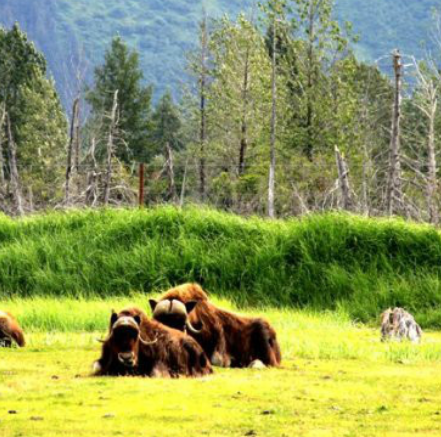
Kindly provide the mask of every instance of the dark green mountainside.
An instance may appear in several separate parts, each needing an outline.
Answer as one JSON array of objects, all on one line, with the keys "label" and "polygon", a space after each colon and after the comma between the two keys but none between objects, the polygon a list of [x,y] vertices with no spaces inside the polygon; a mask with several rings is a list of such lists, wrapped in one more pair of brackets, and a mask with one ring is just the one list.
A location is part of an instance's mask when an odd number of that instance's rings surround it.
[{"label": "dark green mountainside", "polygon": [[[69,100],[75,88],[75,77],[77,72],[90,79],[95,65],[101,61],[104,49],[115,34],[120,34],[131,46],[139,51],[146,81],[153,84],[160,93],[167,85],[176,90],[183,79],[184,52],[192,47],[197,39],[197,25],[204,4],[210,16],[218,16],[226,12],[233,16],[243,9],[248,11],[253,0],[208,0],[204,2],[195,0],[2,0],[0,4],[0,24],[10,27],[16,20],[47,57],[50,68],[65,102]],[[355,30],[361,37],[358,50],[360,56],[367,59],[376,59],[396,47],[400,47],[403,53],[418,55],[423,53],[421,42],[430,40],[431,10],[439,4],[439,0],[337,0],[337,14],[339,19],[353,21]]]}]

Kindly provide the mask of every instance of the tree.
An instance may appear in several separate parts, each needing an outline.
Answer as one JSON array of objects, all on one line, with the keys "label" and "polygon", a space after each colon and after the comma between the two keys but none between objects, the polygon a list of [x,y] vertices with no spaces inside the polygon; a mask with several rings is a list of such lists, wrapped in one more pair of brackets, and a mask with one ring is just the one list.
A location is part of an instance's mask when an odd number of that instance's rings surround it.
[{"label": "tree", "polygon": [[152,119],[152,133],[151,137],[157,153],[163,153],[165,160],[165,167],[168,177],[168,182],[167,199],[176,200],[176,194],[173,160],[173,151],[177,151],[181,148],[182,144],[180,137],[181,125],[182,127],[181,117],[178,109],[175,105],[171,94],[168,89],[159,101],[155,109]]},{"label": "tree", "polygon": [[180,140],[179,134],[181,127],[181,118],[178,108],[174,103],[170,90],[167,90],[160,99],[157,104],[152,117],[152,125],[151,138],[152,142],[155,146],[155,153],[162,153],[167,143],[172,149],[177,150],[181,148],[182,144]]},{"label": "tree", "polygon": [[[16,149],[13,154],[17,169],[20,173],[20,182],[26,189],[28,193],[28,208],[32,208],[33,204],[45,203],[49,200],[54,200],[58,195],[58,177],[62,172],[60,165],[66,143],[66,120],[53,82],[46,78],[46,62],[42,54],[37,51],[34,45],[20,29],[16,23],[9,31],[0,27],[0,106],[6,111],[8,123],[2,125],[11,129],[4,137],[10,137]],[[11,153],[8,157],[4,153],[0,160],[7,170],[1,172],[11,177],[10,165]],[[5,152],[5,148],[1,149],[0,154]],[[14,174],[13,179],[19,179]]]},{"label": "tree", "polygon": [[[116,156],[128,164],[132,159],[145,160],[151,156],[149,133],[151,117],[151,105],[152,87],[142,85],[143,74],[140,68],[138,52],[130,50],[121,38],[117,36],[112,41],[110,47],[106,52],[103,64],[95,69],[95,83],[93,88],[87,91],[87,101],[91,104],[93,116],[100,119],[112,111],[114,94],[118,90],[118,115],[121,140],[116,151]],[[108,120],[102,126],[103,132],[108,132]]]}]

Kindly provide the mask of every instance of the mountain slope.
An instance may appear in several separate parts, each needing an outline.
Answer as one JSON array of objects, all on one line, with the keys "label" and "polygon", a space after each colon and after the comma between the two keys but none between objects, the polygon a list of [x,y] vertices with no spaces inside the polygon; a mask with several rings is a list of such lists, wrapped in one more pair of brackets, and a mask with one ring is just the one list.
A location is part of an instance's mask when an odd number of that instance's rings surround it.
[{"label": "mountain slope", "polygon": [[[114,34],[120,34],[130,45],[139,51],[146,81],[155,85],[159,93],[167,86],[177,89],[183,76],[184,52],[192,47],[197,40],[197,23],[201,16],[203,1],[187,0],[127,0],[123,2],[116,0],[1,0],[0,5],[0,24],[10,27],[16,20],[45,54],[64,101],[69,101],[75,87],[75,76],[78,69],[90,80],[95,65],[102,60],[103,52]],[[432,8],[440,4],[438,0],[337,0],[337,15],[339,19],[353,21],[355,32],[360,34],[359,53],[364,59],[375,59],[389,52],[396,47],[400,47],[404,53],[422,55],[421,41],[428,40]],[[239,10],[249,8],[253,0],[208,0],[204,2],[210,17],[227,12],[234,16]]]}]

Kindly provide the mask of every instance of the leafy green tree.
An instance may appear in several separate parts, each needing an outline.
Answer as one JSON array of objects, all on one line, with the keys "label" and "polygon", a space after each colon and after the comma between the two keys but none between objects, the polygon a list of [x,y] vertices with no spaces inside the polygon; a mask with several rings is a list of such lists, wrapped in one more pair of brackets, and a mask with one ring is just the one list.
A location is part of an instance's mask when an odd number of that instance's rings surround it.
[{"label": "leafy green tree", "polygon": [[104,132],[108,126],[105,115],[110,113],[112,107],[114,93],[118,90],[118,126],[121,138],[120,145],[115,155],[127,163],[133,159],[142,160],[149,156],[150,150],[149,133],[151,117],[151,107],[152,87],[143,85],[143,74],[140,68],[138,52],[131,51],[123,40],[117,35],[112,41],[110,46],[105,55],[104,64],[95,68],[95,83],[93,88],[88,91],[87,100],[91,104],[94,117],[103,120],[102,128]]},{"label": "leafy green tree", "polygon": [[18,105],[22,97],[21,91],[28,87],[32,87],[35,81],[39,81],[46,73],[46,62],[42,54],[38,52],[33,43],[29,41],[25,33],[21,31],[20,26],[16,24],[9,30],[0,27],[0,102],[4,104],[11,120],[12,129],[16,135],[19,123],[20,113]]},{"label": "leafy green tree", "polygon": [[209,99],[211,107],[210,115],[212,124],[216,126],[216,138],[223,138],[225,144],[229,144],[228,148],[224,150],[225,156],[237,170],[238,175],[243,175],[247,167],[248,155],[262,143],[262,138],[266,133],[269,118],[270,100],[270,63],[266,53],[264,40],[255,25],[241,13],[235,21],[231,21],[226,17],[216,22],[210,42],[210,47],[213,58],[212,67],[213,82],[210,88]]},{"label": "leafy green tree", "polygon": [[32,87],[27,87],[21,90],[21,97],[18,108],[20,112],[20,122],[17,127],[19,159],[22,184],[28,191],[32,190],[34,207],[42,206],[61,197],[64,179],[65,149],[67,142],[67,121],[58,97],[54,90],[53,82],[41,77]]},{"label": "leafy green tree", "polygon": [[[46,77],[46,62],[43,56],[28,39],[16,23],[9,31],[0,27],[0,106],[6,109],[11,123],[11,128],[14,142],[17,148],[17,163],[24,191],[29,193],[35,206],[55,199],[62,186],[62,180],[57,178],[63,173],[62,167],[67,139],[67,128],[66,119],[53,82]],[[4,155],[1,162],[8,164],[8,157],[3,146]]]}]

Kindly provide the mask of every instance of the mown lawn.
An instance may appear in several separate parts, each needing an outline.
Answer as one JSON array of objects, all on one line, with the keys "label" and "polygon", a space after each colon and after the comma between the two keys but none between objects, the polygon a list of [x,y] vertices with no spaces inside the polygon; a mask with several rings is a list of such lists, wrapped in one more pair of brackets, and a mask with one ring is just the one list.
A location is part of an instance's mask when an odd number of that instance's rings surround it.
[{"label": "mown lawn", "polygon": [[[109,308],[120,308],[124,300],[80,302],[41,300],[5,302],[5,309],[14,310],[28,332],[28,348],[0,350],[0,436],[155,436],[382,436],[441,435],[441,333],[425,333],[422,345],[380,343],[377,328],[354,324],[345,314],[271,310],[251,311],[265,314],[278,331],[284,357],[283,368],[259,370],[215,369],[215,375],[201,379],[158,380],[145,378],[95,378],[90,376],[91,364],[98,357],[100,346],[96,339],[103,336]],[[70,315],[69,325],[61,325],[62,318]],[[59,315],[54,315],[53,308],[58,308]],[[142,297],[134,297],[140,304]]]}]

